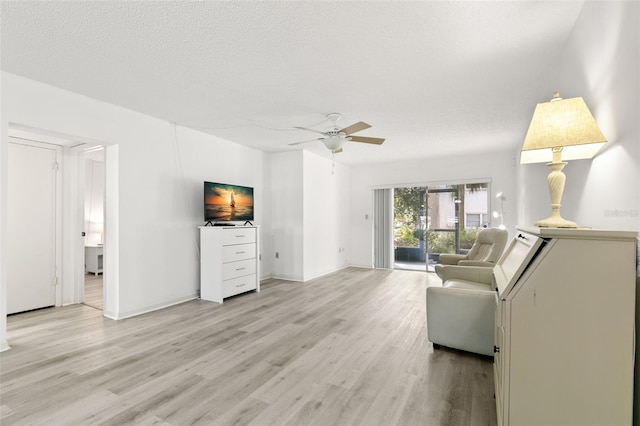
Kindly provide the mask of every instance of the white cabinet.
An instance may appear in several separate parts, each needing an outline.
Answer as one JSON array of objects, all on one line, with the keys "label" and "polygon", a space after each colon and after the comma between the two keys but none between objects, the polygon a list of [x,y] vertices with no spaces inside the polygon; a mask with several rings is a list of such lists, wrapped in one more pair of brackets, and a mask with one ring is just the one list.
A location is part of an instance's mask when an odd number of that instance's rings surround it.
[{"label": "white cabinet", "polygon": [[636,232],[518,227],[518,233],[494,269],[497,291],[494,373],[498,425],[630,425],[632,421],[634,363],[634,341]]},{"label": "white cabinet", "polygon": [[259,249],[258,227],[200,227],[201,275],[200,295],[201,299],[222,303],[223,299],[241,293],[254,290],[260,292]]},{"label": "white cabinet", "polygon": [[103,272],[103,246],[85,246],[85,268],[87,273],[93,273],[96,275]]}]

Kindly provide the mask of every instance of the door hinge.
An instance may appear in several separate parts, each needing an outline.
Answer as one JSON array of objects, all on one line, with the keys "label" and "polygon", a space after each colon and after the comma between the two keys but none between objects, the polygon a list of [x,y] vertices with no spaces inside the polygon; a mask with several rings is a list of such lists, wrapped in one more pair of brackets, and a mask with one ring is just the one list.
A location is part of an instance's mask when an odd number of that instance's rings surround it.
[{"label": "door hinge", "polygon": [[54,162],[53,165],[53,167],[54,171],[58,172],[59,170],[59,164],[58,162]]}]

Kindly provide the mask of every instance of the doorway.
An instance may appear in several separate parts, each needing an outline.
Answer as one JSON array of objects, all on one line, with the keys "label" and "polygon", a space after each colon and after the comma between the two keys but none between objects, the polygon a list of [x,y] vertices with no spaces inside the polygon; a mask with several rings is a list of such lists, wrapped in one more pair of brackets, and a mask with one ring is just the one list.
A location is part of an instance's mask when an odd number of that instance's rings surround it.
[{"label": "doorway", "polygon": [[[103,228],[100,236],[98,219],[91,221],[92,238],[95,245],[99,245],[102,238],[102,264],[103,274],[98,274],[97,278],[103,280],[102,293],[104,315],[115,319],[119,318],[118,279],[118,237],[116,231],[118,227],[118,145],[14,123],[10,123],[8,133],[9,142],[55,149],[57,162],[53,167],[49,164],[45,170],[51,171],[55,167],[56,181],[56,200],[55,213],[56,217],[55,280],[55,303],[48,306],[55,306],[84,303],[85,248],[88,231],[85,220],[86,159],[90,159],[92,155],[102,155],[92,160],[103,162],[101,187],[102,191],[102,206],[94,207],[93,211],[102,211]],[[29,219],[27,228],[32,232],[37,230],[42,234],[41,220]],[[32,268],[36,265],[40,266],[41,262],[19,260],[15,262],[8,257],[9,264],[18,264],[22,262]],[[11,298],[13,292],[7,282],[7,303]],[[22,243],[21,237],[24,233],[15,231],[14,235]],[[19,229],[8,222],[9,232]],[[10,256],[14,255],[11,242],[7,251]],[[50,209],[34,209],[33,212],[54,211]],[[8,162],[10,167],[15,164],[12,156]],[[8,201],[8,209],[18,204]],[[28,200],[38,201],[37,197],[28,196]],[[29,258],[24,256],[18,256],[16,250],[14,258]],[[42,240],[32,244],[39,244],[38,249],[42,246]],[[24,214],[18,217],[29,217]],[[12,278],[10,282],[18,282]],[[17,193],[22,195],[20,188]]]},{"label": "doorway", "polygon": [[104,228],[105,184],[104,150],[101,146],[84,152],[84,173],[85,177],[84,194],[84,293],[83,304],[98,309],[103,311],[104,289]]},{"label": "doorway", "polygon": [[394,269],[404,269],[428,271],[434,271],[435,265],[439,263],[439,256],[443,253],[464,253],[470,250],[479,229],[490,226],[488,213],[489,209],[489,182],[473,182],[460,184],[438,184],[422,186],[394,188],[394,221]]}]

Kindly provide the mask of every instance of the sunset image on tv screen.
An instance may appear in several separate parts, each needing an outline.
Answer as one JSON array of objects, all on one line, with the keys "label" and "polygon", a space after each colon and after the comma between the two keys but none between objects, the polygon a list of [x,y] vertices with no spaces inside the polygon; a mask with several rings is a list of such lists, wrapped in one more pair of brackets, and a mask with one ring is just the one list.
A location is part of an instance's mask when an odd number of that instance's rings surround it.
[{"label": "sunset image on tv screen", "polygon": [[204,187],[204,209],[205,221],[253,221],[253,208],[254,204],[253,195],[253,188],[234,185],[205,182]]}]

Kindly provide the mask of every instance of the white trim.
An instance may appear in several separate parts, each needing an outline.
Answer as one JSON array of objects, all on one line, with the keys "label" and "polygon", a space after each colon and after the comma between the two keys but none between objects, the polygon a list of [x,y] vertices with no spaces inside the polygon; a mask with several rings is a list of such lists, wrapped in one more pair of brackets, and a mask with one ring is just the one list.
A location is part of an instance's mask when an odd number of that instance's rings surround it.
[{"label": "white trim", "polygon": [[89,146],[99,145],[101,142],[92,139],[80,137],[59,132],[51,131],[33,127],[15,123],[9,123],[8,135],[15,138],[20,139],[57,145],[74,148],[80,147],[84,145]]},{"label": "white trim", "polygon": [[340,266],[335,269],[329,270],[325,272],[321,272],[313,275],[309,277],[305,277],[304,281],[300,281],[304,283],[305,283],[312,280],[340,271],[350,267],[347,265],[343,266]]},{"label": "white trim", "polygon": [[[194,295],[185,298],[175,299],[172,301],[161,303],[162,304],[151,305],[140,310],[131,311],[120,313],[119,316],[111,316],[104,313],[104,316],[116,320],[120,320],[137,316],[147,313],[167,308],[176,305],[181,304],[193,300],[198,299],[198,295]],[[216,302],[212,302],[212,304],[218,305]]]},{"label": "white trim", "polygon": [[69,234],[71,242],[71,255],[74,261],[73,276],[73,284],[75,298],[72,303],[80,303],[84,302],[84,265],[85,261],[84,244],[84,237],[81,235],[84,230],[84,196],[85,176],[84,153],[83,148],[78,149],[72,148],[69,156],[75,159],[75,179],[69,182],[76,182],[75,189],[72,183],[69,184],[69,192],[73,195],[70,200],[70,207]]},{"label": "white trim", "polygon": [[123,318],[120,312],[119,271],[119,193],[118,170],[118,158],[119,154],[118,145],[105,146],[105,207],[104,230],[103,297],[103,313],[105,317],[116,319]]}]

